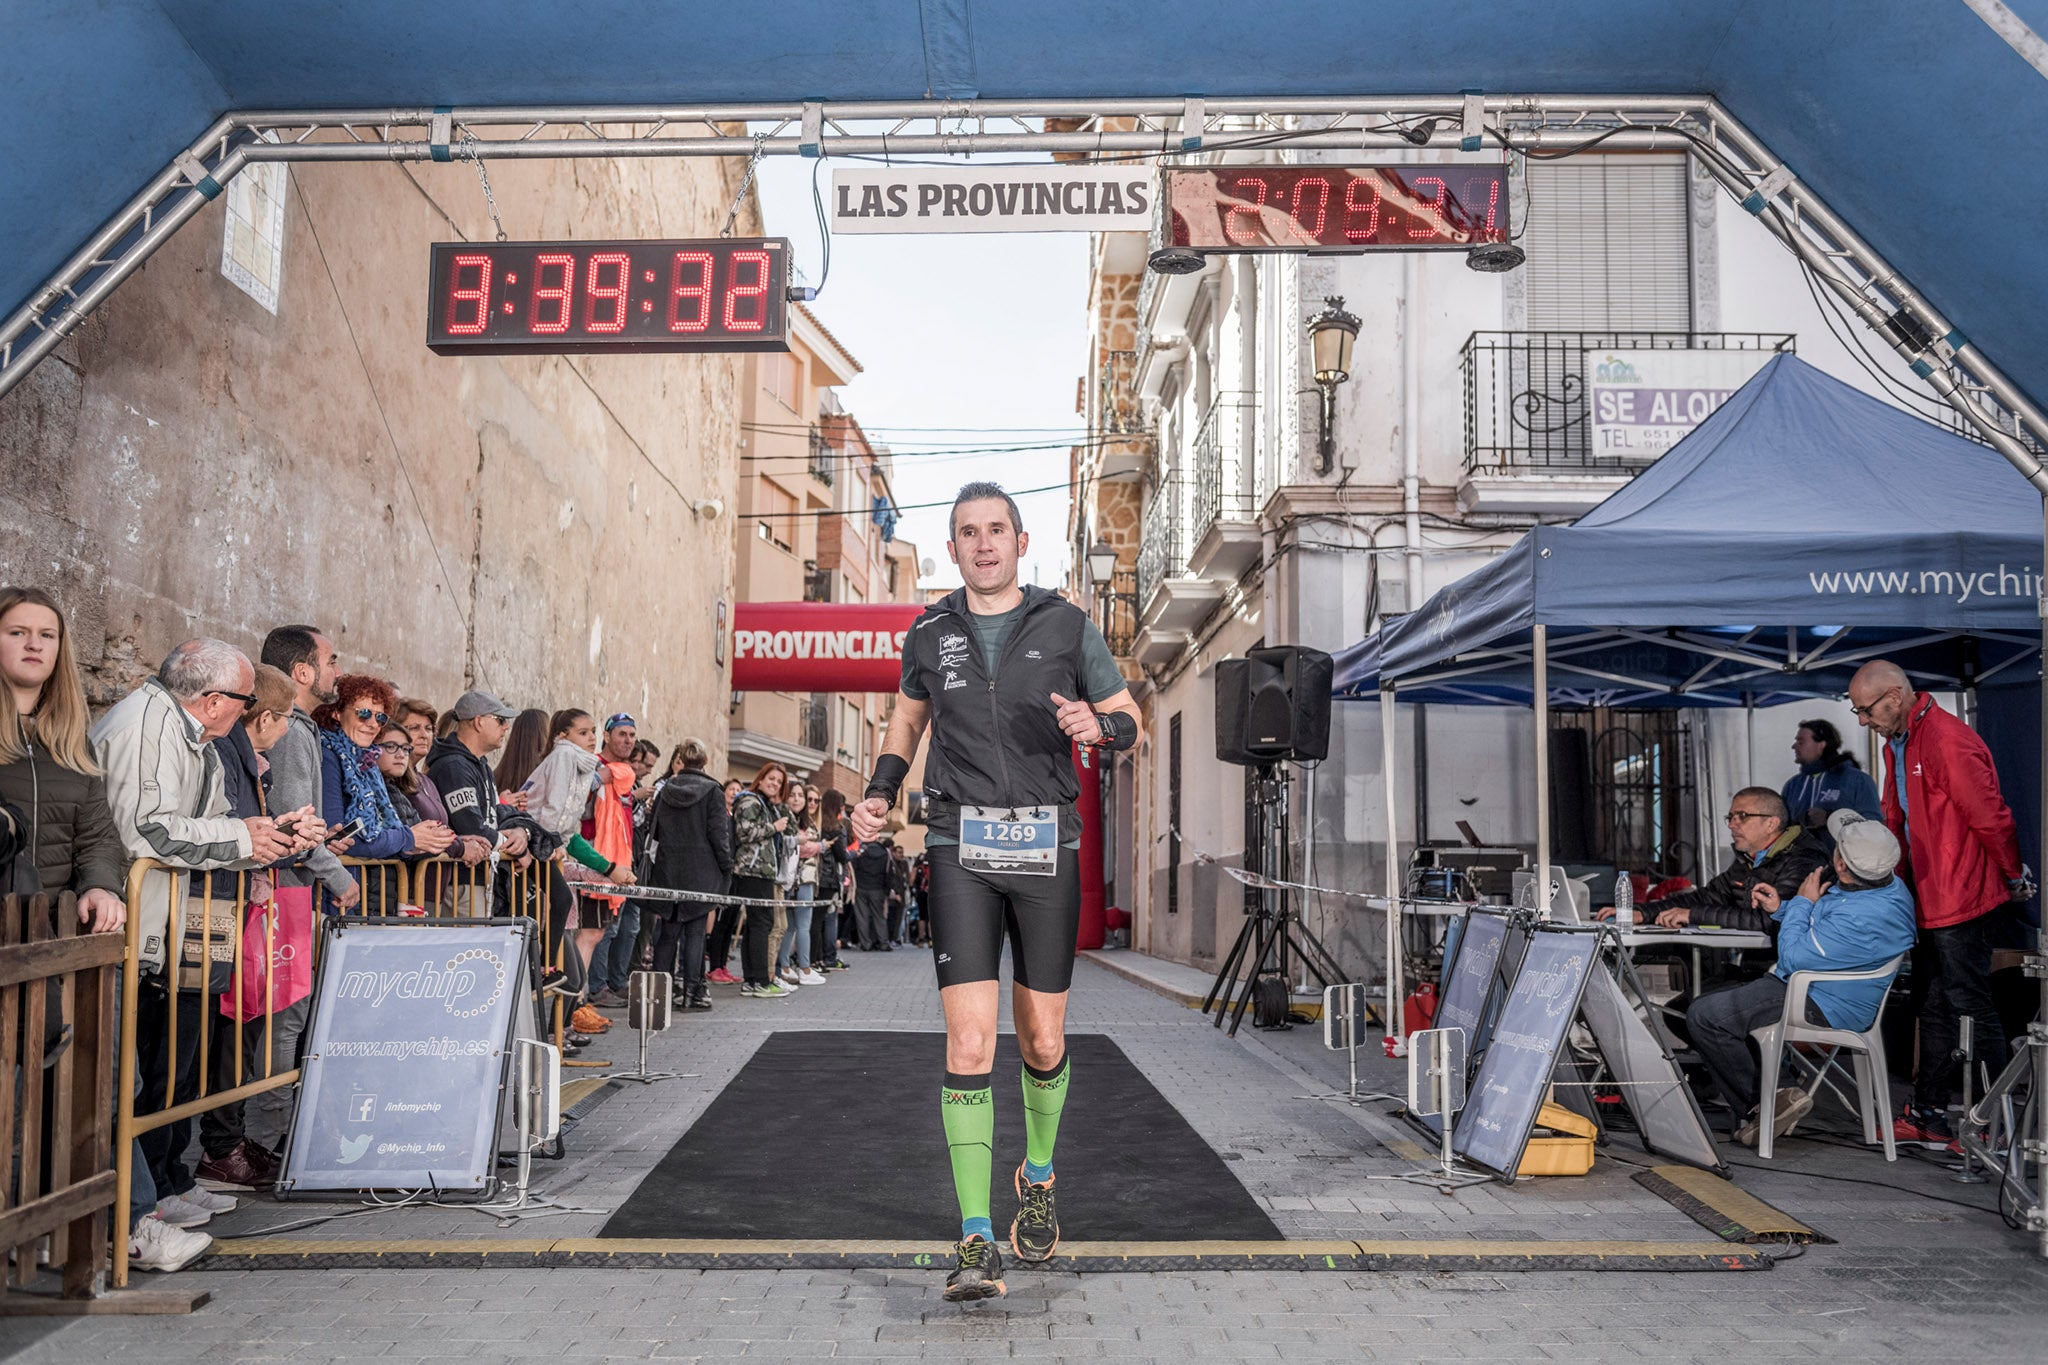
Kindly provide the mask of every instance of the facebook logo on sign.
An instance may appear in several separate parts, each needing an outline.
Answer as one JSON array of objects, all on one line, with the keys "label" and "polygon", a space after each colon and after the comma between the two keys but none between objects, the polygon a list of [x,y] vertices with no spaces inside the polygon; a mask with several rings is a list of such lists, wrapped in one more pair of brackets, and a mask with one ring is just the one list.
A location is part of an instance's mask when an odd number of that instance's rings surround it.
[{"label": "facebook logo on sign", "polygon": [[377,1096],[373,1094],[359,1094],[351,1095],[349,1110],[350,1120],[359,1123],[366,1123],[372,1120],[376,1112]]}]

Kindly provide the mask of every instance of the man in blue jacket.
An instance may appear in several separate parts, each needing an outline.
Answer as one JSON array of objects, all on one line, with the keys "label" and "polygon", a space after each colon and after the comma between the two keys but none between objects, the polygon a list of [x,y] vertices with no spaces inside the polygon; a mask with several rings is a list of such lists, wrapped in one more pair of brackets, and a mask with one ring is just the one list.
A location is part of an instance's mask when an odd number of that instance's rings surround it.
[{"label": "man in blue jacket", "polygon": [[[1784,901],[1767,882],[1753,888],[1754,902],[1778,924],[1778,962],[1770,976],[1700,996],[1686,1012],[1692,1039],[1712,1079],[1734,1113],[1749,1115],[1735,1133],[1738,1143],[1755,1145],[1760,1108],[1759,1071],[1750,1032],[1782,1018],[1789,976],[1798,971],[1853,972],[1873,970],[1912,948],[1916,930],[1913,896],[1893,873],[1901,855],[1897,839],[1882,822],[1866,819],[1851,809],[1831,815],[1828,826],[1837,843],[1832,860],[1834,885],[1825,886],[1822,868],[1810,873],[1793,898]],[[1870,1028],[1892,979],[1886,977],[1857,982],[1818,982],[1809,993],[1805,1012],[1809,1023],[1857,1032]],[[1776,1093],[1774,1132],[1785,1133],[1812,1108],[1812,1097],[1799,1087],[1786,1087]]]}]

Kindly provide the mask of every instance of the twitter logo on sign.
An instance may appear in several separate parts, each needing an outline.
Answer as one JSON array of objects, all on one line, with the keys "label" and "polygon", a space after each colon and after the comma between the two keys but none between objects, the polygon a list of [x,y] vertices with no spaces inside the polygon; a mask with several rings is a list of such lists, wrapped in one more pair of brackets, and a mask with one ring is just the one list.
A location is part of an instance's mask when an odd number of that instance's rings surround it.
[{"label": "twitter logo on sign", "polygon": [[368,1150],[372,1137],[368,1133],[354,1138],[344,1138],[339,1140],[339,1163],[345,1165],[350,1165],[360,1160]]}]

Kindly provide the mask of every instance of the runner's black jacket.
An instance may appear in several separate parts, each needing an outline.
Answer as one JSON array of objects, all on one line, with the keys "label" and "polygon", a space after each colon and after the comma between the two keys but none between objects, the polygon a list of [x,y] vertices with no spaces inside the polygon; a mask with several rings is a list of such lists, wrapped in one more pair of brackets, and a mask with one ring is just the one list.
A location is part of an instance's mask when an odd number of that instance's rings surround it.
[{"label": "runner's black jacket", "polygon": [[962,588],[933,604],[914,622],[904,644],[907,668],[930,697],[930,743],[924,774],[930,831],[958,837],[958,806],[1058,805],[1063,807],[1062,838],[1070,837],[1079,826],[1071,808],[1080,790],[1072,766],[1070,741],[1057,723],[1053,692],[1070,699],[1082,698],[1080,671],[1087,614],[1051,591],[1032,585],[1023,587],[1023,606],[1001,649],[993,676],[987,671]]}]

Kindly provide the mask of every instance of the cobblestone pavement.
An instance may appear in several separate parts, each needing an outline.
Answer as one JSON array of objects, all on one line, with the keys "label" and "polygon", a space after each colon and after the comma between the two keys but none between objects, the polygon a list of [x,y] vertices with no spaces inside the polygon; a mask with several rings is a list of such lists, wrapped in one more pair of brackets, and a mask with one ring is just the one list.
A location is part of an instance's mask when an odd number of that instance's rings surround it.
[{"label": "cobblestone pavement", "polygon": [[[0,1349],[25,1361],[460,1359],[940,1358],[1669,1360],[1832,1359],[2048,1360],[2048,1266],[1991,1211],[1987,1187],[1956,1185],[1938,1164],[1903,1156],[1897,1166],[1822,1136],[1787,1139],[1769,1166],[1742,1152],[1736,1183],[1835,1239],[1759,1273],[1294,1273],[1259,1271],[1085,1274],[1011,1269],[1008,1299],[966,1310],[939,1301],[942,1272],[545,1269],[185,1271],[176,1281],[212,1291],[213,1301],[191,1317],[0,1322]],[[1589,1177],[1473,1187],[1450,1196],[1386,1177],[1410,1167],[1413,1135],[1382,1103],[1357,1107],[1301,1097],[1346,1085],[1344,1057],[1322,1051],[1317,1029],[1226,1036],[1196,1012],[1088,962],[1077,968],[1070,1029],[1108,1033],[1226,1160],[1288,1238],[1710,1241],[1705,1230],[1628,1179],[1645,1157],[1617,1136]],[[780,1029],[938,1029],[941,1017],[926,954],[854,955],[854,969],[784,1001],[745,1001],[725,989],[711,1014],[685,1017],[651,1045],[651,1065],[701,1077],[620,1088],[574,1131],[567,1161],[540,1164],[540,1191],[595,1209],[621,1202],[770,1032]],[[338,1211],[349,1215],[290,1235],[333,1240],[572,1237],[593,1235],[603,1216],[560,1216],[503,1230],[477,1212],[426,1208],[386,1211],[252,1201],[208,1230],[239,1237]],[[944,1174],[936,1122],[909,1115],[903,1132],[870,1134]],[[1399,1088],[1396,1065],[1360,1056],[1363,1090]],[[620,1026],[593,1054],[629,1064],[633,1051]],[[831,1199],[831,1171],[783,1173]],[[1086,1186],[1078,1170],[1063,1191],[1071,1200]],[[802,1122],[802,1096],[791,1096],[791,1122]]]}]

